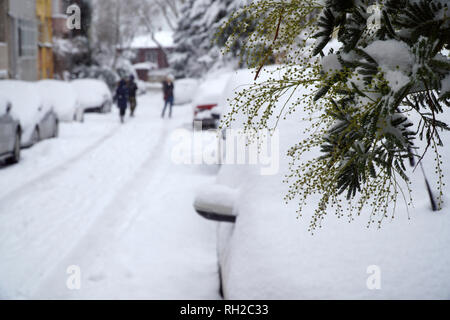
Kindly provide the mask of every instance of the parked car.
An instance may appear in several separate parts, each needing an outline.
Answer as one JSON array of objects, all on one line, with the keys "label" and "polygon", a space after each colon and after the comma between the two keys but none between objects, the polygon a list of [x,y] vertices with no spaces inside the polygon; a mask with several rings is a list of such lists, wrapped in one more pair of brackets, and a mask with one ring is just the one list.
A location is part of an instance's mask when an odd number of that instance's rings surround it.
[{"label": "parked car", "polygon": [[0,93],[4,95],[12,104],[14,112],[20,121],[22,130],[21,143],[21,147],[29,147],[44,139],[57,137],[59,133],[59,120],[56,113],[49,104],[43,101],[35,83],[13,80],[2,80],[0,83]]},{"label": "parked car", "polygon": [[[148,82],[137,79],[135,79],[135,81],[137,85],[138,88],[137,95],[143,95],[147,93],[152,90],[152,84],[151,84]],[[159,89],[160,92],[163,89]]]},{"label": "parked car", "polygon": [[194,128],[200,122],[202,129],[207,128],[217,128],[220,118],[220,113],[218,108],[219,101],[222,95],[228,80],[232,73],[230,72],[221,72],[208,75],[204,81],[200,85],[196,92],[193,104],[193,122]]},{"label": "parked car", "polygon": [[[450,283],[450,232],[449,210],[446,206],[440,214],[433,214],[426,198],[421,196],[424,190],[421,173],[411,173],[411,187],[416,207],[407,209],[405,204],[398,201],[395,220],[386,220],[381,228],[367,228],[370,211],[366,210],[350,224],[347,219],[335,217],[334,211],[328,212],[321,228],[313,236],[308,230],[309,221],[320,199],[314,197],[302,211],[302,217],[298,219],[296,202],[285,203],[284,198],[289,188],[282,182],[290,171],[287,150],[307,136],[302,131],[309,124],[300,119],[305,117],[302,110],[297,110],[278,124],[279,141],[279,170],[272,175],[260,175],[264,164],[245,165],[223,164],[214,184],[202,186],[193,205],[199,214],[213,223],[218,223],[218,259],[224,297],[231,300],[252,299],[448,299]],[[232,86],[238,88],[239,81],[244,86],[252,75],[247,71],[240,71]],[[241,113],[232,125],[234,129],[241,128],[245,118]],[[425,170],[434,171],[433,159],[424,163]],[[294,101],[307,92],[300,88],[298,94],[293,96]],[[279,101],[276,112],[282,109],[285,101]],[[448,173],[450,166],[444,163],[444,173]],[[443,139],[450,139],[450,133],[445,133]],[[228,92],[228,98],[233,98],[235,94]],[[440,150],[450,156],[449,151]],[[313,150],[311,156],[317,155]]]},{"label": "parked car", "polygon": [[5,160],[9,163],[15,163],[19,162],[20,158],[21,146],[21,128],[19,120],[14,116],[12,103],[4,97],[0,96],[0,160],[4,161]]},{"label": "parked car", "polygon": [[42,80],[37,83],[38,89],[44,102],[52,106],[57,114],[60,121],[69,122],[75,121],[82,122],[84,119],[84,109],[78,100],[77,93],[72,85],[67,82],[55,80]]},{"label": "parked car", "polygon": [[174,86],[174,100],[175,98],[174,105],[180,105],[187,104],[192,102],[194,98],[200,82],[196,79],[190,78],[185,78],[181,79],[175,81]]},{"label": "parked car", "polygon": [[77,94],[78,101],[85,112],[94,112],[107,113],[111,112],[112,108],[112,96],[111,92],[106,83],[100,80],[94,79],[79,79],[71,81],[71,83]]}]

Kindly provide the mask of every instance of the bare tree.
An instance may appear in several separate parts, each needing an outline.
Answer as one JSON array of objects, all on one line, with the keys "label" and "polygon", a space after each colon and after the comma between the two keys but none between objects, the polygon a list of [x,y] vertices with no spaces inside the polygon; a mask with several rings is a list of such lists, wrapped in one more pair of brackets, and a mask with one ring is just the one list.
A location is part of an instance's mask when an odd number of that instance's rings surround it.
[{"label": "bare tree", "polygon": [[112,68],[116,68],[118,61],[123,50],[129,47],[136,34],[143,33],[147,33],[160,49],[165,50],[156,37],[156,33],[161,29],[162,25],[167,25],[170,29],[175,30],[179,16],[179,6],[184,0],[93,0],[94,11],[93,30],[97,53],[101,57],[102,63],[109,64]]},{"label": "bare tree", "polygon": [[159,8],[169,27],[174,31],[176,28],[176,23],[174,23],[174,20],[178,20],[179,16],[179,4],[183,2],[179,0],[154,0],[154,1]]},{"label": "bare tree", "polygon": [[112,67],[115,68],[120,54],[120,50],[129,46],[139,28],[140,21],[135,14],[138,12],[141,0],[95,0],[95,8],[94,31],[97,48],[100,54],[109,58]]},{"label": "bare tree", "polygon": [[162,51],[164,51],[164,49],[157,39],[155,35],[160,27],[155,21],[157,21],[161,18],[163,18],[169,28],[174,32],[177,26],[177,21],[180,17],[179,6],[185,1],[181,0],[140,0],[141,2],[139,13],[140,18],[143,25],[153,40]]}]

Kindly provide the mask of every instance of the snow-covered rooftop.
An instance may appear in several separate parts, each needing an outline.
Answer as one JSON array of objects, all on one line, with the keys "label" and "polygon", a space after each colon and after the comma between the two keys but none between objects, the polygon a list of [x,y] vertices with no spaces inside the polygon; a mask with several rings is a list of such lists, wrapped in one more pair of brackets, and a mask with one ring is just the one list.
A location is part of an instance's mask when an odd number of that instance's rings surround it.
[{"label": "snow-covered rooftop", "polygon": [[[149,34],[144,35],[136,36],[129,47],[133,49],[144,48],[157,48],[158,46],[156,42],[151,38],[153,37]],[[173,32],[169,31],[160,31],[155,34],[155,38],[160,45],[165,48],[169,48],[174,46],[173,37]]]},{"label": "snow-covered rooftop", "polygon": [[154,63],[150,62],[144,62],[142,63],[138,63],[133,65],[133,68],[137,70],[150,70],[158,68],[156,67],[158,66]]}]

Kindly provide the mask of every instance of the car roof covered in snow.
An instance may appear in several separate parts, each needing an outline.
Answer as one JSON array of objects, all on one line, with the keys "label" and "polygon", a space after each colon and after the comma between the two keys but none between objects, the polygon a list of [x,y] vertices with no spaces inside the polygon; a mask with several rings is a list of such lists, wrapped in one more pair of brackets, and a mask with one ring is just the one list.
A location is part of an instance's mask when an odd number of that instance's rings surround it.
[{"label": "car roof covered in snow", "polygon": [[96,107],[100,107],[105,101],[111,99],[112,95],[108,87],[104,81],[96,79],[76,79],[71,82],[77,94],[78,100],[84,108]]},{"label": "car roof covered in snow", "polygon": [[221,97],[223,93],[228,81],[234,72],[226,70],[227,71],[221,71],[208,74],[206,78],[202,81],[196,92],[193,104],[194,108],[199,105],[218,104]]},{"label": "car roof covered in snow", "polygon": [[69,83],[64,81],[54,80],[49,79],[47,80],[41,80],[36,83],[43,100],[47,104],[53,106],[54,110],[61,116],[67,114],[72,115],[78,104],[77,98],[77,94],[73,86]]}]

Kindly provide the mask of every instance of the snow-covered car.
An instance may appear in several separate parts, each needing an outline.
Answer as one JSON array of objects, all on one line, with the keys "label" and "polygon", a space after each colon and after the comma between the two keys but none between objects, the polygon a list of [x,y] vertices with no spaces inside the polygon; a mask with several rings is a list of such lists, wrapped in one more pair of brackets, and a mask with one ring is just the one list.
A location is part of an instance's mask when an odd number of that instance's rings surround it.
[{"label": "snow-covered car", "polygon": [[75,79],[71,83],[77,94],[77,98],[81,106],[85,112],[94,112],[107,113],[111,112],[112,108],[112,95],[110,90],[105,82],[100,80],[94,79]]},{"label": "snow-covered car", "polygon": [[196,92],[193,104],[193,111],[194,115],[193,120],[194,128],[199,122],[203,128],[216,128],[220,119],[220,112],[218,107],[219,101],[223,93],[229,79],[233,72],[215,72],[215,73],[208,75],[204,81],[200,85]]},{"label": "snow-covered car", "polygon": [[59,133],[59,120],[57,115],[50,105],[43,101],[35,83],[13,80],[2,80],[0,83],[0,94],[4,95],[12,104],[14,113],[18,118],[21,124],[22,131],[21,142],[21,147],[29,147],[44,139],[57,137]]},{"label": "snow-covered car", "polygon": [[[371,213],[366,210],[351,223],[329,211],[321,229],[312,235],[308,230],[309,220],[317,206],[320,197],[312,199],[298,217],[296,203],[283,201],[289,189],[283,181],[290,172],[287,150],[307,136],[302,132],[308,123],[303,121],[304,115],[303,110],[297,110],[278,125],[278,137],[275,141],[278,151],[273,156],[272,161],[279,161],[279,170],[274,170],[272,175],[261,175],[266,163],[239,165],[228,163],[222,165],[215,183],[200,188],[194,206],[203,217],[218,222],[218,257],[224,297],[228,299],[387,299],[448,299],[450,290],[450,222],[448,205],[439,213],[432,212],[427,197],[423,197],[424,190],[422,173],[411,171],[411,185],[414,207],[408,209],[402,201],[397,202],[395,220],[385,221],[380,230],[376,227],[366,228]],[[252,78],[252,73],[241,70],[238,74],[243,86]],[[242,127],[245,117],[237,114],[232,126],[235,130]],[[433,158],[423,161],[426,172],[435,172]],[[304,89],[299,89],[298,95],[293,96],[294,101],[305,93]],[[450,164],[444,162],[444,175],[450,171]],[[443,133],[443,141],[450,141],[450,133]],[[450,156],[450,151],[442,149],[443,157]],[[279,111],[284,106],[285,100],[278,103]],[[445,121],[450,121],[450,116],[446,115]]]},{"label": "snow-covered car", "polygon": [[16,117],[14,116],[12,103],[4,97],[0,96],[0,160],[5,160],[9,163],[15,163],[19,162],[20,158],[21,146],[21,128],[20,123]]},{"label": "snow-covered car", "polygon": [[78,99],[77,94],[73,86],[67,82],[55,80],[42,80],[37,83],[38,89],[44,102],[52,106],[55,111],[58,115],[59,120],[66,122],[77,121],[82,122],[84,118],[84,110]]},{"label": "snow-covered car", "polygon": [[199,85],[199,81],[197,79],[189,78],[180,79],[175,81],[174,86],[174,100],[175,98],[174,105],[180,105],[187,104],[192,102]]},{"label": "snow-covered car", "polygon": [[151,89],[151,84],[148,82],[137,79],[138,80],[135,80],[136,83],[138,88],[137,95],[143,95],[149,92],[152,88]]}]

